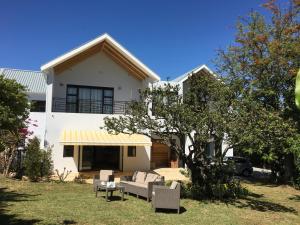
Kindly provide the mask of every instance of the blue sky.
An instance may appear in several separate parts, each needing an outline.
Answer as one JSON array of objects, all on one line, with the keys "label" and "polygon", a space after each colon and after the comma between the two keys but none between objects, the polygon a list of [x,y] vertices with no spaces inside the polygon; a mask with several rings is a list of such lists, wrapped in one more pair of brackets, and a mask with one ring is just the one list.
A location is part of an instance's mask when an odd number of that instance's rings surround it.
[{"label": "blue sky", "polygon": [[147,0],[137,0],[75,1],[58,1],[54,0],[50,1],[28,0],[24,1],[10,0],[0,0],[1,11],[0,16],[0,67],[39,70],[41,65],[73,48],[98,36],[105,32],[109,34],[164,79],[168,77],[173,78],[184,73],[200,64],[206,64],[213,68],[212,60],[216,55],[216,50],[228,46],[233,40],[235,31],[234,26],[238,17],[247,15],[251,9],[265,12],[260,5],[265,1],[259,0]]}]

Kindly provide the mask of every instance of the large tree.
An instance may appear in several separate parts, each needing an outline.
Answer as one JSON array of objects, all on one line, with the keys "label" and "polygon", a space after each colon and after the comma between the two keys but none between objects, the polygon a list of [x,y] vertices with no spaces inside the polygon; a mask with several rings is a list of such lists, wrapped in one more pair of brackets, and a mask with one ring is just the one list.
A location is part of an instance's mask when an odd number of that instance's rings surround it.
[{"label": "large tree", "polygon": [[[233,95],[230,89],[226,87],[225,83],[218,79],[213,74],[191,74],[187,82],[188,89],[184,96],[178,95],[179,91],[179,86],[173,86],[169,84],[161,87],[148,88],[140,93],[140,100],[129,104],[128,110],[125,116],[110,118],[105,118],[105,128],[109,131],[115,133],[136,133],[146,135],[150,137],[157,136],[162,139],[162,142],[170,146],[172,150],[176,152],[179,158],[189,169],[192,183],[200,187],[204,194],[212,195],[214,188],[218,185],[228,184],[232,177],[225,173],[222,161],[225,152],[221,152],[221,145],[224,138],[224,134],[230,131],[234,132],[232,126],[236,118],[239,114],[234,113],[230,108],[235,106],[238,102],[233,105]],[[217,147],[216,157],[217,159],[215,163],[211,163],[211,159],[207,153],[207,147],[213,140]],[[229,146],[225,151],[229,150]]]},{"label": "large tree", "polygon": [[291,156],[297,157],[297,153],[293,151],[295,147],[300,129],[300,115],[296,108],[294,97],[295,83],[296,74],[300,66],[300,24],[299,20],[300,12],[300,0],[291,1],[289,6],[281,9],[275,1],[271,0],[263,6],[271,12],[271,16],[270,20],[257,12],[252,12],[248,17],[240,19],[237,25],[237,32],[234,43],[225,50],[219,51],[219,56],[217,60],[217,72],[226,78],[226,82],[231,88],[235,92],[236,98],[247,99],[255,105],[258,105],[262,110],[261,118],[265,118],[265,120],[257,120],[256,124],[252,123],[254,117],[249,117],[245,123],[255,125],[250,129],[246,129],[243,136],[237,137],[237,142],[248,137],[249,142],[243,142],[244,145],[237,149],[245,152],[258,154],[264,160],[269,162],[272,166],[273,173],[278,178],[289,177],[293,168],[287,167],[288,163],[293,166],[293,159]]},{"label": "large tree", "polygon": [[15,156],[16,150],[18,145],[23,138],[28,134],[26,120],[28,118],[29,110],[29,106],[27,96],[25,92],[26,88],[15,81],[16,80],[7,79],[0,75],[0,157],[2,168],[4,175],[8,175],[10,168],[12,162]]}]

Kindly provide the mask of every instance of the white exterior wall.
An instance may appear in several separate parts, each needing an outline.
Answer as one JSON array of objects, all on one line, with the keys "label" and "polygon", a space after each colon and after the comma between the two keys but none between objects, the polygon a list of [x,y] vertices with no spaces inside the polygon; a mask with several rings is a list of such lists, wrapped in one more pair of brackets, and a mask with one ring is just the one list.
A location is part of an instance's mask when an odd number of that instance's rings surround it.
[{"label": "white exterior wall", "polygon": [[128,157],[127,154],[127,146],[125,146],[123,152],[123,171],[131,171],[138,170],[145,171],[150,170],[150,163],[151,151],[151,147],[149,146],[141,147],[143,146],[137,146],[136,149],[136,157]]},{"label": "white exterior wall", "polygon": [[[66,88],[68,84],[73,85],[80,85],[102,87],[109,87],[114,88],[114,101],[128,101],[138,99],[138,90],[149,86],[149,80],[140,81],[132,76],[125,70],[103,53],[98,53],[58,75],[53,74],[53,71],[47,71],[48,75],[47,82],[47,100],[46,109],[47,113],[46,120],[46,141],[52,149],[54,168],[61,171],[65,168],[74,172],[78,172],[78,146],[74,153],[74,157],[63,157],[63,146],[60,142],[60,135],[64,129],[85,130],[99,130],[101,126],[104,126],[104,117],[109,116],[117,116],[119,115],[100,114],[70,113],[52,112],[52,97],[66,98]],[[129,171],[138,169],[141,170],[150,170],[150,151],[151,147],[137,147],[136,152],[137,156],[133,158],[127,156],[127,147],[124,147],[123,171]]]},{"label": "white exterior wall", "polygon": [[31,136],[29,138],[37,137],[40,141],[40,147],[43,148],[44,148],[45,129],[46,125],[46,113],[44,112],[30,112],[29,116],[30,122],[28,128],[29,132],[33,132]]},{"label": "white exterior wall", "polygon": [[74,85],[80,85],[102,87],[107,87],[114,88],[114,101],[128,101],[133,100],[138,98],[138,89],[142,89],[146,87],[145,82],[140,81],[131,75],[125,70],[117,64],[104,53],[100,52],[92,56],[86,60],[82,62],[54,77],[53,93],[53,97],[66,98],[66,88],[67,84]]}]

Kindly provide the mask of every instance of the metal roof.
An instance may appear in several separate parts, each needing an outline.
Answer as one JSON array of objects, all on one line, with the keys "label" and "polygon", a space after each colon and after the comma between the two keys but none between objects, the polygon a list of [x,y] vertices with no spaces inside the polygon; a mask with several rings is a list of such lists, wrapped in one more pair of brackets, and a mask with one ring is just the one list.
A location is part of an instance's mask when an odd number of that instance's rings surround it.
[{"label": "metal roof", "polygon": [[28,89],[27,92],[29,93],[46,94],[46,75],[43,73],[39,71],[22,70],[18,69],[0,68],[0,74],[4,75],[5,78],[12,79],[16,80],[16,81],[24,86]]}]

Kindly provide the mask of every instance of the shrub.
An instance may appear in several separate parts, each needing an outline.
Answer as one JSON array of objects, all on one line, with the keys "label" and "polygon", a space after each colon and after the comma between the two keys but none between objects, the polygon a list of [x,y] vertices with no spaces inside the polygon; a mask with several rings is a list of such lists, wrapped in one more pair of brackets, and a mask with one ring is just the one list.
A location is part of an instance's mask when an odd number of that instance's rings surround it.
[{"label": "shrub", "polygon": [[70,175],[72,171],[70,170],[66,170],[65,166],[64,168],[65,169],[61,172],[60,173],[58,169],[55,170],[57,176],[59,180],[57,180],[61,183],[64,183],[69,175]]},{"label": "shrub", "polygon": [[[200,200],[201,199],[219,199],[219,200],[231,198],[236,198],[244,196],[248,194],[248,190],[240,185],[240,181],[234,177],[234,173],[233,164],[229,163],[225,164],[226,163],[211,163],[209,170],[206,174],[206,179],[201,183],[182,182],[181,185],[181,198],[188,198]],[[180,172],[187,177],[190,178],[190,171],[186,170],[181,170]]]},{"label": "shrub", "polygon": [[26,148],[26,153],[24,161],[25,175],[27,175],[31,181],[37,181],[41,178],[46,178],[48,179],[52,173],[53,166],[52,165],[51,155],[51,151],[50,149],[46,150],[40,149],[40,141],[36,137],[32,139],[30,139],[28,144]]}]

